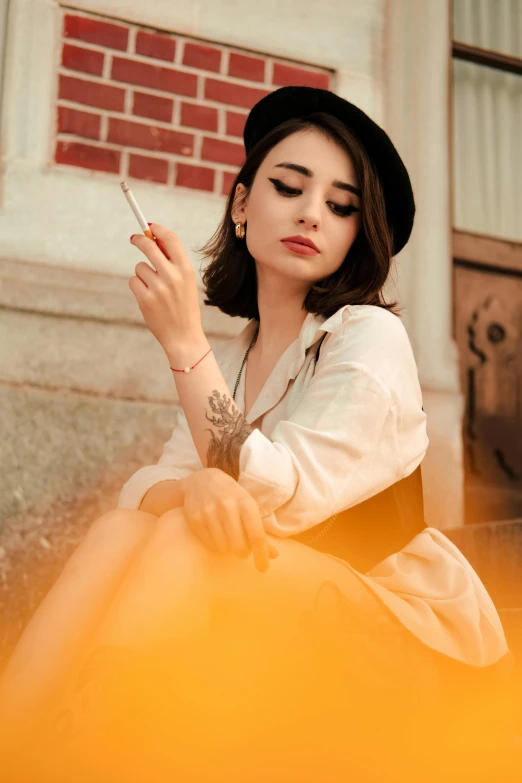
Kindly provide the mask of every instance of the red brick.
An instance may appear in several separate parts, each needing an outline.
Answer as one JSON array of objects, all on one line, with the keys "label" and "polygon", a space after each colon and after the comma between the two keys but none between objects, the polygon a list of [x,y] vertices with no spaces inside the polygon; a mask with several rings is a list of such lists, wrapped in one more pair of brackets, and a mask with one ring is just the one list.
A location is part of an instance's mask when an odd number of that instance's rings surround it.
[{"label": "red brick", "polygon": [[186,42],[184,49],[183,63],[184,65],[200,69],[218,72],[220,71],[221,59],[222,53],[220,49],[208,46]]},{"label": "red brick", "polygon": [[110,48],[117,49],[125,51],[127,48],[129,31],[128,27],[106,22],[96,19],[67,14],[64,18],[64,36],[96,44]]},{"label": "red brick", "polygon": [[265,78],[265,60],[258,58],[232,52],[229,58],[229,68],[228,72],[230,76],[255,81],[264,82]]},{"label": "red brick", "polygon": [[137,32],[136,43],[136,53],[141,55],[155,58],[171,62],[174,60],[176,48],[176,40],[171,37],[154,33],[146,32],[141,30]]},{"label": "red brick", "polygon": [[68,133],[89,138],[99,139],[100,133],[101,117],[98,115],[73,109],[68,107],[58,106],[57,131],[60,133]]},{"label": "red brick", "polygon": [[123,146],[136,147],[182,155],[192,156],[193,152],[194,139],[193,135],[160,127],[143,124],[117,118],[109,118],[109,129],[108,140],[112,143],[120,144]]},{"label": "red brick", "polygon": [[245,124],[248,115],[227,111],[226,118],[226,131],[227,135],[230,135],[242,137]]},{"label": "red brick", "polygon": [[258,101],[272,91],[253,88],[211,78],[207,78],[205,85],[205,98],[223,103],[250,109]]},{"label": "red brick", "polygon": [[240,165],[244,162],[245,154],[243,146],[232,142],[211,138],[204,138],[203,143],[201,156],[202,160],[212,161],[232,165]]},{"label": "red brick", "polygon": [[228,196],[232,187],[234,182],[237,175],[230,172],[223,172],[223,178],[222,195]]},{"label": "red brick", "polygon": [[185,187],[213,192],[214,188],[215,171],[209,168],[178,163],[175,185]]},{"label": "red brick", "polygon": [[104,109],[116,111],[123,111],[124,105],[125,91],[119,88],[63,75],[59,76],[59,98],[76,102]]},{"label": "red brick", "polygon": [[120,151],[98,147],[76,142],[58,141],[56,146],[55,157],[56,162],[90,169],[115,173],[119,173],[120,167]]},{"label": "red brick", "polygon": [[185,126],[198,128],[210,131],[217,132],[218,126],[218,114],[217,109],[211,107],[198,105],[187,103],[183,103],[181,113],[181,124]]},{"label": "red brick", "polygon": [[330,81],[330,77],[328,73],[315,71],[279,63],[274,63],[273,78],[273,84],[279,86],[310,86],[325,89],[329,89]]},{"label": "red brick", "polygon": [[139,92],[135,92],[133,102],[133,114],[139,116],[147,117],[161,121],[170,123],[172,119],[174,101],[169,98],[165,98],[154,95]]},{"label": "red brick", "polygon": [[104,53],[90,50],[75,46],[71,44],[65,43],[62,50],[62,63],[66,68],[96,75],[101,76],[103,71],[104,57]]},{"label": "red brick", "polygon": [[155,158],[133,154],[131,154],[129,161],[129,177],[146,180],[166,184],[168,177],[168,160]]},{"label": "red brick", "polygon": [[197,93],[197,75],[173,69],[123,58],[116,57],[113,61],[112,70],[112,78],[118,81],[134,84],[173,93],[195,97]]}]

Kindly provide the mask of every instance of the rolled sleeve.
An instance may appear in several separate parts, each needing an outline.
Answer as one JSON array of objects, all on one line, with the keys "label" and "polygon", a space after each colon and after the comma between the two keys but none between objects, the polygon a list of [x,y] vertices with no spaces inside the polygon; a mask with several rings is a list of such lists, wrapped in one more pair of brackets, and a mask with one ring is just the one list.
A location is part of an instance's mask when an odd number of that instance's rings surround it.
[{"label": "rolled sleeve", "polygon": [[117,508],[138,509],[145,495],[151,487],[162,481],[183,478],[204,467],[202,463],[193,441],[185,414],[181,409],[178,413],[177,424],[173,431],[170,439],[164,444],[162,452],[157,464],[143,467],[133,474],[123,486],[117,504]]},{"label": "rolled sleeve", "polygon": [[237,480],[257,501],[264,519],[265,528],[274,535],[293,535],[304,530],[384,489],[400,477],[401,465],[395,434],[396,420],[390,392],[367,368],[354,362],[338,361],[330,356],[330,361],[317,371],[291,418],[278,423],[269,438],[255,429],[243,443],[240,454],[240,474]]}]

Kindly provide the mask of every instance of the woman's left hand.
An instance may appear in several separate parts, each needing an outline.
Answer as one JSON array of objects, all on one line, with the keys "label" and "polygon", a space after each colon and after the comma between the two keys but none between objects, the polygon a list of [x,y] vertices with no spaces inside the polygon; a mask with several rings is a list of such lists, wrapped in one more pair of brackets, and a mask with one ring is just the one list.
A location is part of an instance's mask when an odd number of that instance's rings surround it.
[{"label": "woman's left hand", "polygon": [[153,223],[149,225],[159,244],[143,234],[136,234],[131,237],[131,243],[141,250],[153,266],[141,260],[135,267],[136,275],[129,279],[129,287],[135,296],[147,326],[168,354],[174,346],[192,341],[203,334],[196,277],[191,263],[177,235],[160,224]]}]

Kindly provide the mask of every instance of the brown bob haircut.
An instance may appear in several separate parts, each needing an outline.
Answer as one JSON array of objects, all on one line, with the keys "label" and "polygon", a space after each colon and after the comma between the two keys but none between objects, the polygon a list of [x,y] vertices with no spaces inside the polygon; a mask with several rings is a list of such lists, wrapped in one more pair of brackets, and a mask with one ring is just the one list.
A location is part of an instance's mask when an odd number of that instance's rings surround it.
[{"label": "brown bob haircut", "polygon": [[310,313],[329,317],[345,304],[372,304],[397,312],[397,303],[385,303],[382,290],[388,276],[392,261],[393,235],[386,218],[385,204],[381,183],[371,160],[362,145],[341,121],[329,114],[317,112],[306,118],[294,118],[279,125],[260,140],[250,152],[235,179],[228,197],[223,218],[214,235],[199,251],[210,262],[202,274],[206,298],[204,304],[217,307],[227,315],[259,320],[255,261],[247,248],[245,240],[239,240],[235,234],[235,226],[231,216],[237,184],[242,183],[247,190],[243,197],[248,195],[259,167],[270,150],[285,138],[294,133],[316,129],[349,153],[353,162],[361,188],[361,227],[341,266],[335,272],[312,285],[304,300],[303,307]]}]

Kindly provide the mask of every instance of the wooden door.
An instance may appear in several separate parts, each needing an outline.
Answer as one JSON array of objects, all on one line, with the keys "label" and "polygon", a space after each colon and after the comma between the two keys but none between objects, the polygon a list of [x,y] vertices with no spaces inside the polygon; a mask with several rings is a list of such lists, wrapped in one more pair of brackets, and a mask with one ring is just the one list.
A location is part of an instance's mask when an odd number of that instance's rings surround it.
[{"label": "wooden door", "polygon": [[454,231],[454,320],[455,336],[459,350],[461,387],[465,397],[465,411],[463,427],[465,488],[465,523],[522,518],[522,245],[463,232]]}]

